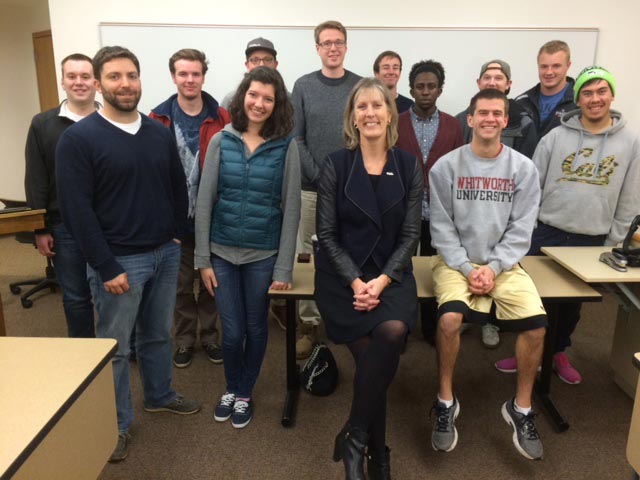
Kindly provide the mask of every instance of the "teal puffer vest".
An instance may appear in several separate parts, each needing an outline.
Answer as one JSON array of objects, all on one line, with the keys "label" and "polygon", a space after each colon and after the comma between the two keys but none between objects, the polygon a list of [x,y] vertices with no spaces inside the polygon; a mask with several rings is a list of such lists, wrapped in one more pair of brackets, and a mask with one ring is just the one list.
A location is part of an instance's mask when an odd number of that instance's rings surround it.
[{"label": "teal puffer vest", "polygon": [[218,199],[212,213],[210,240],[214,242],[226,246],[264,250],[275,250],[279,248],[282,219],[281,200],[284,165],[290,137],[267,142],[257,148],[249,158],[245,158],[243,142],[238,137],[226,131],[222,133],[218,187]]}]

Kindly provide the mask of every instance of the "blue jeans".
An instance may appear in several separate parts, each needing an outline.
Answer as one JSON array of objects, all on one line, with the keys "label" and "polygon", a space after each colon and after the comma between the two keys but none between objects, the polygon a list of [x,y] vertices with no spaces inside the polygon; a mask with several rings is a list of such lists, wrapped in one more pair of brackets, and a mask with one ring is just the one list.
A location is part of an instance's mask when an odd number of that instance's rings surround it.
[{"label": "blue jeans", "polygon": [[266,259],[241,265],[236,265],[212,255],[212,264],[218,285],[214,292],[222,327],[222,345],[227,391],[241,398],[251,397],[266,351],[267,341],[268,289],[271,283],[276,257],[275,255]]},{"label": "blue jeans", "polygon": [[115,257],[126,272],[130,288],[128,292],[121,295],[114,295],[106,291],[99,273],[88,267],[88,276],[98,312],[97,333],[98,338],[112,338],[118,340],[118,350],[113,360],[118,426],[119,432],[127,432],[133,421],[133,410],[130,391],[129,360],[131,334],[135,327],[137,361],[142,382],[145,406],[163,406],[173,401],[177,394],[171,387],[172,371],[171,357],[172,353],[172,341],[170,333],[176,296],[177,277],[180,259],[180,245],[171,241],[153,250],[140,254]]},{"label": "blue jeans", "polygon": [[[606,235],[598,235],[592,236],[567,232],[538,221],[538,227],[533,231],[531,247],[527,255],[542,255],[541,248],[547,246],[603,246],[606,239]],[[558,305],[558,324],[555,349],[554,347],[554,353],[563,352],[567,347],[571,346],[571,335],[575,330],[580,319],[582,302],[563,302]],[[550,311],[549,307],[546,311]]]},{"label": "blue jeans", "polygon": [[53,227],[51,232],[54,240],[54,250],[56,254],[52,259],[57,279],[62,289],[63,294],[62,301],[68,328],[68,337],[79,338],[90,338],[95,337],[94,318],[94,309],[92,301],[91,292],[87,278],[87,270],[86,261],[78,245],[62,223]]}]

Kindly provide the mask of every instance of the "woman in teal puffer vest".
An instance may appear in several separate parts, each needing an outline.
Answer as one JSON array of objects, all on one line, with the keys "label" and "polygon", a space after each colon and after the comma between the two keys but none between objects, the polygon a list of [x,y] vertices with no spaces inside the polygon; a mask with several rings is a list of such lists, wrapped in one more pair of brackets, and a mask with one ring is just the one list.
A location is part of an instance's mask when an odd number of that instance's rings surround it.
[{"label": "woman in teal puffer vest", "polygon": [[266,351],[267,339],[268,289],[291,289],[296,235],[300,214],[300,164],[297,146],[290,136],[293,125],[293,111],[281,76],[275,69],[259,67],[246,74],[230,105],[231,123],[213,137],[207,150],[196,207],[196,243],[195,264],[208,291],[215,296],[221,321],[226,387],[214,411],[214,419],[221,422],[231,418],[234,428],[244,428],[254,415],[253,389]]}]

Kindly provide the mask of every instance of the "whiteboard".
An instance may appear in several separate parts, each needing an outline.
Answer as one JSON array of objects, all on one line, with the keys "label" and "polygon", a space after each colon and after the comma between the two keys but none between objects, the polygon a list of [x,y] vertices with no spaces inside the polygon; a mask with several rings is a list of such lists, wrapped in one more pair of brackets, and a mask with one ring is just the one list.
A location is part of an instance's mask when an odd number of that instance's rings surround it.
[{"label": "whiteboard", "polygon": [[[583,67],[596,63],[598,28],[558,28],[554,29],[530,28],[415,28],[347,27],[349,44],[344,67],[362,76],[373,76],[373,61],[384,49],[398,52],[403,60],[403,71],[398,87],[400,93],[409,97],[408,77],[411,66],[419,60],[433,59],[442,62],[446,72],[444,90],[437,104],[441,110],[454,115],[466,108],[470,99],[477,91],[476,81],[482,63],[497,58],[507,61],[511,65],[513,85],[509,96],[513,98],[538,82],[536,59],[540,46],[548,41],[557,39],[566,41],[571,48],[572,64],[569,74],[575,77]],[[210,61],[204,89],[220,101],[229,92],[235,89],[245,73],[245,50],[247,42],[258,37],[265,37],[273,42],[277,51],[278,67],[290,92],[296,79],[307,73],[320,69],[321,63],[316,51],[312,26],[283,27],[261,26],[139,24],[105,22],[100,24],[101,45],[118,45],[129,48],[140,60],[143,95],[138,108],[145,114],[176,91],[168,67],[168,60],[173,53],[182,48],[194,48],[204,51]]]}]

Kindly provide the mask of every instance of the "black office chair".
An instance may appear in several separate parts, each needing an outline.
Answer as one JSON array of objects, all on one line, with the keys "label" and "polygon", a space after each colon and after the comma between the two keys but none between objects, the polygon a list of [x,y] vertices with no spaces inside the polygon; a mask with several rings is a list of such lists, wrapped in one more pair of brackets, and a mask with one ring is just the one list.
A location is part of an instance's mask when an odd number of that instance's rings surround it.
[{"label": "black office chair", "polygon": [[[53,264],[50,258],[47,258],[47,265],[45,268],[45,277],[10,283],[10,289],[12,293],[16,295],[21,294],[23,286],[34,286],[21,295],[21,301],[23,308],[31,308],[34,302],[29,298],[38,292],[48,288],[51,292],[55,293],[59,285],[57,281]],[[20,232],[15,235],[16,240],[20,243],[27,243],[35,246],[35,234],[32,232]],[[8,208],[24,206],[25,202],[22,202],[0,199],[5,205]]]}]

